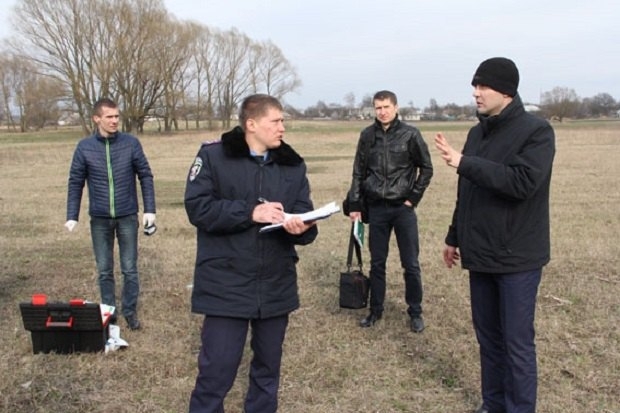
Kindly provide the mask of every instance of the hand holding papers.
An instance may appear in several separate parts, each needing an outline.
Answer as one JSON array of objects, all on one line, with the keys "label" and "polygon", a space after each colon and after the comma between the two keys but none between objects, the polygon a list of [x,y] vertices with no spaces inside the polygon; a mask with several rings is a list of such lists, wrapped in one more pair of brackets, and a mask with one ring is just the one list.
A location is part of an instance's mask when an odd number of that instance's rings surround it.
[{"label": "hand holding papers", "polygon": [[[340,211],[340,207],[335,204],[335,202],[331,202],[317,209],[305,213],[297,214],[291,214],[285,213],[285,220],[294,217],[298,217],[305,222],[309,222],[327,218],[333,214]],[[282,227],[284,225],[281,223],[263,226],[259,231],[260,233],[271,231]]]}]

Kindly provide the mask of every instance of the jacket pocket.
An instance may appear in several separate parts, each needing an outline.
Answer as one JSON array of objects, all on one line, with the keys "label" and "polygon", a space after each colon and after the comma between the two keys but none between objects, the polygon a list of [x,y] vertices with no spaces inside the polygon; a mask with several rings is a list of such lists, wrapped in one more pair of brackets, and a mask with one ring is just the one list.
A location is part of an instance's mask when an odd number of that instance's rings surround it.
[{"label": "jacket pocket", "polygon": [[389,150],[389,156],[388,163],[393,166],[400,166],[407,165],[409,161],[409,154],[407,145],[404,143],[398,143],[390,145]]}]

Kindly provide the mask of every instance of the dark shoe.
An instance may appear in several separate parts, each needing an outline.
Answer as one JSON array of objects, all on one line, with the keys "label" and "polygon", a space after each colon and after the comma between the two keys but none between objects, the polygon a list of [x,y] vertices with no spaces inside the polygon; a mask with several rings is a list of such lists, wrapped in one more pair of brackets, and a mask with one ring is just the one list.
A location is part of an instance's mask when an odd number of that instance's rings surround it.
[{"label": "dark shoe", "polygon": [[370,312],[370,314],[366,317],[362,319],[359,323],[360,327],[364,327],[364,328],[373,326],[376,322],[382,318],[382,314]]},{"label": "dark shoe", "polygon": [[138,330],[141,328],[141,324],[136,315],[134,313],[133,315],[127,316],[125,318],[127,323],[130,330]]},{"label": "dark shoe", "polygon": [[419,333],[423,331],[425,327],[424,322],[422,316],[415,316],[417,317],[412,317],[411,320],[410,326],[412,331],[416,333]]},{"label": "dark shoe", "polygon": [[[483,403],[476,411],[475,409],[475,413],[494,413],[498,411],[492,411],[487,408]],[[505,413],[505,411],[503,410],[499,412],[497,413]]]}]

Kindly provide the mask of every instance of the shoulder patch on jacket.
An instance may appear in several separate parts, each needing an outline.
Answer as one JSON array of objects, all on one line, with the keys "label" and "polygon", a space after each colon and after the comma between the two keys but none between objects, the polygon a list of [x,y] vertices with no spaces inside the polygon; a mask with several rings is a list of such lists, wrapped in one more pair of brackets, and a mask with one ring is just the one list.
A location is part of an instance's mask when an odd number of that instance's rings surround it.
[{"label": "shoulder patch on jacket", "polygon": [[189,177],[189,181],[191,182],[195,180],[201,169],[203,165],[203,161],[200,157],[196,157],[192,166],[190,170]]}]

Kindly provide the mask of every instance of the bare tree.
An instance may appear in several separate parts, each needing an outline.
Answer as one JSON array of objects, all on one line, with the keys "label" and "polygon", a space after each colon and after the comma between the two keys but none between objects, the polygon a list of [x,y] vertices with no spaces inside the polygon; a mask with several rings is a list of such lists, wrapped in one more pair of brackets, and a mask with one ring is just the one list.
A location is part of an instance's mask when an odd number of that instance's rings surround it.
[{"label": "bare tree", "polygon": [[355,107],[355,100],[356,102],[355,94],[352,92],[348,92],[344,97],[344,101],[346,106],[351,109]]},{"label": "bare tree", "polygon": [[270,41],[255,44],[255,49],[260,50],[258,54],[260,58],[256,67],[258,71],[258,78],[264,85],[266,93],[280,99],[289,93],[298,90],[302,83],[297,74],[296,70],[285,57],[280,48]]},{"label": "bare tree", "polygon": [[589,99],[589,109],[590,113],[594,116],[608,116],[618,109],[618,104],[615,100],[610,94],[606,93],[600,93]]},{"label": "bare tree", "polygon": [[20,121],[20,126],[22,131],[33,129],[38,130],[43,128],[47,125],[58,125],[61,112],[59,102],[62,98],[64,91],[59,83],[56,79],[30,72],[23,89],[16,94],[16,102],[21,114]]},{"label": "bare tree", "polygon": [[366,94],[362,99],[362,100],[360,103],[360,108],[374,108],[373,100],[373,96],[368,94]]},{"label": "bare tree", "polygon": [[157,72],[163,76],[163,82],[164,122],[166,132],[173,129],[178,130],[178,123],[179,117],[187,118],[187,109],[186,105],[189,86],[193,79],[191,56],[194,36],[195,38],[194,26],[174,21],[171,21],[160,26],[161,44],[157,66]]},{"label": "bare tree", "polygon": [[548,117],[553,118],[557,118],[561,123],[565,117],[574,116],[578,110],[580,102],[579,98],[574,90],[566,87],[556,87],[550,91],[542,93],[541,98],[541,103]]},{"label": "bare tree", "polygon": [[[211,122],[217,114],[223,119],[225,127],[229,127],[238,104],[247,93],[263,91],[279,98],[297,89],[301,84],[296,72],[278,47],[271,42],[255,43],[247,36],[235,29],[224,32],[209,29],[194,23],[181,23],[170,18],[162,0],[17,0],[13,20],[17,35],[12,44],[15,53],[22,52],[31,61],[39,74],[48,76],[63,84],[66,91],[65,99],[71,102],[71,107],[79,116],[81,126],[87,134],[92,128],[91,113],[93,103],[100,97],[110,97],[119,103],[123,117],[123,129],[142,131],[146,116],[154,113],[164,117],[166,130],[178,127],[177,118],[183,116],[188,126],[188,116],[194,111],[197,127],[204,114]],[[7,93],[3,93],[5,111]]]},{"label": "bare tree", "polygon": [[129,130],[138,126],[162,92],[163,83],[159,50],[167,45],[166,40],[161,35],[160,26],[168,22],[168,16],[162,0],[20,0],[15,9],[15,27],[19,36],[13,46],[15,50],[27,50],[29,59],[37,63],[41,71],[66,84],[85,133],[92,129],[90,117],[93,102],[106,95],[120,102],[124,118],[124,129]]},{"label": "bare tree", "polygon": [[246,35],[241,33],[237,29],[233,29],[224,33],[218,39],[221,62],[217,84],[219,108],[222,118],[224,127],[230,127],[233,116],[236,108],[241,99],[250,91],[252,86],[251,79],[250,66],[246,58],[250,51],[251,41]]},{"label": "bare tree", "polygon": [[0,55],[0,95],[2,99],[2,111],[6,116],[6,122],[8,126],[14,129],[15,127],[11,109],[11,102],[13,95],[13,88],[14,82],[10,68],[12,56],[7,52],[2,52]]},{"label": "bare tree", "polygon": [[430,112],[435,115],[438,115],[440,108],[436,100],[437,99],[431,98],[429,102],[429,112]]},{"label": "bare tree", "polygon": [[217,93],[218,85],[217,79],[219,78],[222,65],[222,57],[219,51],[219,46],[224,41],[221,32],[205,27],[200,27],[194,44],[195,48],[193,55],[194,65],[196,72],[196,126],[198,129],[200,119],[207,118],[209,130],[213,127],[213,120],[215,113],[214,104]]},{"label": "bare tree", "polygon": [[122,105],[123,125],[125,130],[132,131],[134,127],[141,131],[146,116],[163,94],[168,71],[176,69],[177,60],[173,59],[169,62],[164,60],[170,56],[165,53],[171,46],[167,39],[169,20],[168,15],[161,0],[116,0],[114,25],[109,28],[116,30],[113,40],[114,54],[114,72],[113,79],[118,92],[118,101]]},{"label": "bare tree", "polygon": [[61,84],[55,79],[38,73],[34,64],[23,57],[5,52],[0,58],[1,65],[0,74],[0,79],[5,110],[8,115],[8,122],[11,127],[16,128],[15,122],[11,113],[14,107],[19,113],[19,131],[24,132],[30,129],[40,129],[49,123],[57,124],[60,113],[59,102],[65,94]]},{"label": "bare tree", "polygon": [[99,79],[93,68],[100,63],[108,60],[109,54],[104,48],[94,49],[89,43],[101,30],[94,18],[100,19],[99,15],[92,13],[92,10],[105,10],[105,1],[99,0],[20,0],[15,7],[14,26],[18,34],[17,41],[12,45],[16,53],[22,53],[38,65],[40,69],[64,83],[71,92],[77,112],[80,117],[82,126],[85,131],[90,131],[90,106],[99,92],[101,86],[106,84],[105,79]]},{"label": "bare tree", "polygon": [[352,92],[348,92],[344,97],[345,106],[347,111],[347,116],[350,118],[355,116],[354,112],[356,99],[354,93]]}]

